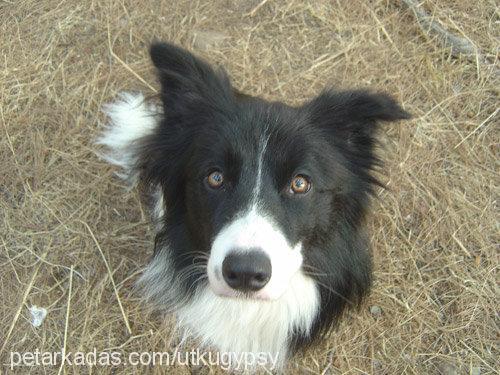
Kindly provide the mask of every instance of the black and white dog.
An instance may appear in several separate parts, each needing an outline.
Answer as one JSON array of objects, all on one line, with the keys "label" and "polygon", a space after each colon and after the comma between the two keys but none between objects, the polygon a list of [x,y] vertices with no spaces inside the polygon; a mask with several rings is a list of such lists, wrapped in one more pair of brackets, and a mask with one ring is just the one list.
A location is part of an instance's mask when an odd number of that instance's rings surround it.
[{"label": "black and white dog", "polygon": [[375,137],[379,121],[394,121],[410,117],[389,95],[363,91],[342,91],[328,90],[297,108],[244,95],[233,88],[225,72],[213,68],[184,49],[165,43],[154,43],[149,51],[161,84],[161,105],[148,104],[141,94],[123,94],[120,100],[106,107],[110,122],[99,142],[108,147],[107,160],[119,166],[132,184],[139,182],[146,187],[157,232],[154,255],[140,280],[145,295],[160,308],[175,313],[179,326],[203,344],[224,352],[274,353],[281,365],[295,351],[319,337],[335,324],[346,307],[356,306],[367,293],[371,283],[371,258],[363,227],[371,193],[379,183],[371,171],[380,163],[374,153]]}]

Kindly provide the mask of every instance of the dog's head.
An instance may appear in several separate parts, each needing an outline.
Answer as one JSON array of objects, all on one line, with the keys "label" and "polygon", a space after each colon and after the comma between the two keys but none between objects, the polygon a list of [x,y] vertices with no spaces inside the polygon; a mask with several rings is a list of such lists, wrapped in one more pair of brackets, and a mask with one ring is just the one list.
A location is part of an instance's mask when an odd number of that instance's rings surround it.
[{"label": "dog's head", "polygon": [[208,64],[182,49],[168,44],[158,43],[151,47],[151,56],[159,74],[164,114],[157,131],[143,142],[140,163],[143,176],[151,185],[160,187],[166,205],[158,241],[168,243],[173,270],[188,292],[195,290],[197,285],[206,284],[218,296],[262,300],[277,300],[288,290],[298,285],[291,281],[300,274],[302,280],[313,281],[331,309],[338,310],[349,300],[357,300],[368,289],[370,278],[370,258],[359,228],[367,206],[368,197],[377,181],[370,173],[378,161],[374,153],[374,139],[379,121],[394,121],[409,117],[388,95],[361,91],[326,91],[303,105],[295,107],[242,95],[235,90],[224,72],[212,69]]}]

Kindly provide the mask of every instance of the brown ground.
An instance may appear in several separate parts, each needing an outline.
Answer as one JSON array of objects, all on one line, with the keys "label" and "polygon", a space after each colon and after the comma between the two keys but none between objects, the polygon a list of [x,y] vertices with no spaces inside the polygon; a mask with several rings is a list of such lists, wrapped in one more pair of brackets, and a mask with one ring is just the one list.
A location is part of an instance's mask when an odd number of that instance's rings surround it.
[{"label": "brown ground", "polygon": [[[11,351],[57,351],[64,346],[69,352],[114,349],[122,352],[170,350],[170,326],[145,314],[144,308],[130,294],[132,284],[151,253],[151,232],[135,191],[126,193],[110,167],[95,156],[93,142],[105,120],[99,108],[122,90],[140,90],[149,95],[157,87],[146,49],[153,37],[180,43],[228,69],[236,86],[246,92],[298,104],[329,84],[344,87],[373,87],[393,93],[416,118],[409,122],[387,126],[383,152],[387,161],[384,178],[391,190],[380,192],[370,224],[374,249],[376,282],[371,296],[360,312],[349,315],[332,337],[291,363],[289,373],[410,374],[490,374],[499,372],[498,290],[497,275],[499,234],[497,217],[498,177],[498,69],[495,65],[499,36],[499,13],[493,0],[427,0],[423,5],[451,31],[476,43],[488,60],[452,59],[434,40],[426,38],[415,22],[412,14],[401,7],[399,0],[269,1],[257,8],[260,1],[144,1],[8,0],[0,2],[0,364],[0,373],[8,370]],[[132,367],[67,368],[66,373],[103,373],[166,372],[165,368]],[[48,308],[48,317],[39,329],[30,325],[28,307],[34,304]],[[20,368],[18,373],[56,373],[59,366]],[[187,367],[169,368],[174,373],[190,373]],[[369,312],[374,305],[382,309],[380,314]]]}]

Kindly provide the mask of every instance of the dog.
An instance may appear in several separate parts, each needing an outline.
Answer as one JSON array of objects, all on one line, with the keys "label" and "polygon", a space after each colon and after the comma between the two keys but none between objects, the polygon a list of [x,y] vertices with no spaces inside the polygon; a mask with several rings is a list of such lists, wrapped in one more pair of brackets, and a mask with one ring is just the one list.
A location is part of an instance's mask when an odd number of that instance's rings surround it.
[{"label": "dog", "polygon": [[227,74],[184,49],[169,43],[154,42],[149,49],[161,85],[160,104],[149,103],[141,94],[122,94],[119,100],[104,107],[110,121],[98,142],[107,148],[106,160],[122,169],[122,176],[133,186],[139,182],[148,201],[155,228],[154,254],[138,282],[145,297],[156,308],[176,315],[178,327],[202,345],[224,352],[239,353],[272,353],[278,366],[283,366],[292,355],[326,334],[338,322],[346,308],[357,307],[369,291],[372,279],[372,262],[364,223],[374,189],[382,185],[372,172],[382,164],[375,152],[376,136],[380,123],[407,119],[411,117],[390,95],[363,90],[326,90],[302,105],[292,106],[243,94],[233,87]]}]

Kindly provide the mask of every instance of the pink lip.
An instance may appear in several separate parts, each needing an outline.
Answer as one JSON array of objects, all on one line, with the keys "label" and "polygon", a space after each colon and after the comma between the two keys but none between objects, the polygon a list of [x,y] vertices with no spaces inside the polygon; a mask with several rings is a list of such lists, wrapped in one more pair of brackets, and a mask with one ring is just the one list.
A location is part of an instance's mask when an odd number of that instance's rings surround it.
[{"label": "pink lip", "polygon": [[225,290],[215,290],[211,286],[211,290],[218,296],[226,298],[229,298],[245,300],[261,300],[266,301],[271,299],[267,296],[267,295],[259,293],[249,294],[245,294],[229,290],[223,289]]}]

